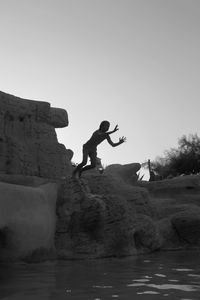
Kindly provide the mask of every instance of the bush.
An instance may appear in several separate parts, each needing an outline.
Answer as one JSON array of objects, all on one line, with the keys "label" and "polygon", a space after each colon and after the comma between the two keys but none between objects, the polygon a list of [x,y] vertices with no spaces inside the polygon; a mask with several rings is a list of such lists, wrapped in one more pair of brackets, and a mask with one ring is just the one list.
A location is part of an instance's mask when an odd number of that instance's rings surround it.
[{"label": "bush", "polygon": [[184,134],[178,141],[178,149],[173,148],[169,150],[164,153],[165,157],[158,157],[152,164],[152,169],[159,175],[163,178],[166,178],[170,176],[176,176],[184,174],[195,174],[200,172],[200,139],[197,134],[190,134],[187,138]]}]

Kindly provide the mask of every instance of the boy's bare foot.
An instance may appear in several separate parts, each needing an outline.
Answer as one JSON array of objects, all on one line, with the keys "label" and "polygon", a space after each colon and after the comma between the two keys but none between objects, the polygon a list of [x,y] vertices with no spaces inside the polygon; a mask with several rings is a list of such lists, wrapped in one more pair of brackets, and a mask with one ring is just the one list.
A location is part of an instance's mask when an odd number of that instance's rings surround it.
[{"label": "boy's bare foot", "polygon": [[77,178],[78,174],[77,175],[77,170],[75,170],[77,169],[73,170],[72,174],[72,178]]}]

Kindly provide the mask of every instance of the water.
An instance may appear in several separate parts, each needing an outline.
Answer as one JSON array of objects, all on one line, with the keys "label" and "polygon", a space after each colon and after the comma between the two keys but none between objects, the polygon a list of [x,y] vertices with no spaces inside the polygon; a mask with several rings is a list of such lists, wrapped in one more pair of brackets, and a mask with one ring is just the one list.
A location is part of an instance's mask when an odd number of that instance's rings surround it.
[{"label": "water", "polygon": [[12,265],[0,264],[0,299],[9,300],[44,300],[48,299],[63,300],[73,299],[80,300],[105,300],[109,299],[132,300],[139,300],[166,299],[170,300],[177,299],[187,300],[200,299],[200,252],[158,252],[144,256],[119,259],[111,259],[80,261],[68,261],[50,262],[39,264],[16,264]]}]

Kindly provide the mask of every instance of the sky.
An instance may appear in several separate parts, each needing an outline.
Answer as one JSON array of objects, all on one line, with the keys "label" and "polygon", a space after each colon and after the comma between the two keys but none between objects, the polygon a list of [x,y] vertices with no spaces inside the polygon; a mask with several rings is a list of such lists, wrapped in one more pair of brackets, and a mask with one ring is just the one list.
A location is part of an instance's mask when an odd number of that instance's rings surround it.
[{"label": "sky", "polygon": [[52,107],[58,107],[67,110],[69,118],[69,126],[62,129],[56,129],[59,142],[63,144],[74,152],[73,161],[77,163],[82,160],[82,146],[99,126],[100,122],[104,120],[110,121],[112,130],[117,123],[120,129],[110,137],[116,143],[121,136],[127,136],[127,142],[113,149],[105,140],[98,148],[98,155],[102,160],[104,166],[115,163],[124,164],[136,162],[142,163],[148,160],[155,160],[157,156],[163,156],[164,151],[177,146],[178,140],[182,135],[196,134],[200,135],[199,124],[200,100],[200,0],[0,0],[0,90],[22,98],[49,102]]}]

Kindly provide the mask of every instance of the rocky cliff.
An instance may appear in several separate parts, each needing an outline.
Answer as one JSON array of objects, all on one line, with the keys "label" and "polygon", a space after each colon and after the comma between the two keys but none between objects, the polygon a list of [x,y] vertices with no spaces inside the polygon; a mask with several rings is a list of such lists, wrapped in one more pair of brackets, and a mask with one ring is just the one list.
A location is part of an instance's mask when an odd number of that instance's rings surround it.
[{"label": "rocky cliff", "polygon": [[160,243],[157,226],[154,223],[155,211],[147,190],[141,187],[131,186],[117,176],[94,174],[87,173],[80,181],[75,179],[70,178],[66,181],[62,196],[57,204],[57,215],[56,246],[58,257],[63,258],[76,258],[101,257],[134,255],[152,251],[159,249]]},{"label": "rocky cliff", "polygon": [[66,150],[65,146],[58,142],[55,128],[68,126],[68,117],[67,112],[63,109],[51,107],[49,103],[45,102],[22,99],[2,92],[0,92],[0,261],[21,259],[32,260],[34,259],[39,260],[56,256],[55,244],[56,218],[56,205],[58,190],[60,179],[71,173],[71,158],[74,153],[70,150]]},{"label": "rocky cliff", "polygon": [[97,171],[85,172],[81,180],[71,178],[72,167],[70,162],[73,152],[58,143],[55,128],[68,126],[68,118],[65,110],[51,107],[49,103],[22,99],[0,92],[0,261],[20,259],[32,261],[53,258],[69,259],[84,258],[93,258],[134,255],[145,253],[157,250],[181,249],[189,247],[200,247],[200,176],[189,176],[155,182],[138,181],[137,173],[141,165],[137,163],[122,165],[117,164],[107,167],[102,175]]},{"label": "rocky cliff", "polygon": [[112,167],[109,172],[102,174],[94,173],[85,173],[81,181],[73,180],[70,178],[66,181],[61,200],[58,204],[57,216],[56,245],[58,257],[63,258],[81,258],[136,255],[158,250],[167,250],[200,248],[200,176],[188,176],[154,182],[137,181],[133,180],[134,171],[127,179],[127,172],[136,170],[139,164],[131,164],[129,165]]},{"label": "rocky cliff", "polygon": [[19,174],[37,176],[49,178],[61,178],[70,172],[71,164],[70,160],[72,155],[70,151],[65,149],[64,145],[58,143],[55,128],[58,128],[68,126],[68,117],[67,112],[63,109],[55,108],[51,107],[49,103],[45,102],[22,99],[2,92],[0,92],[0,173],[13,174]]}]

